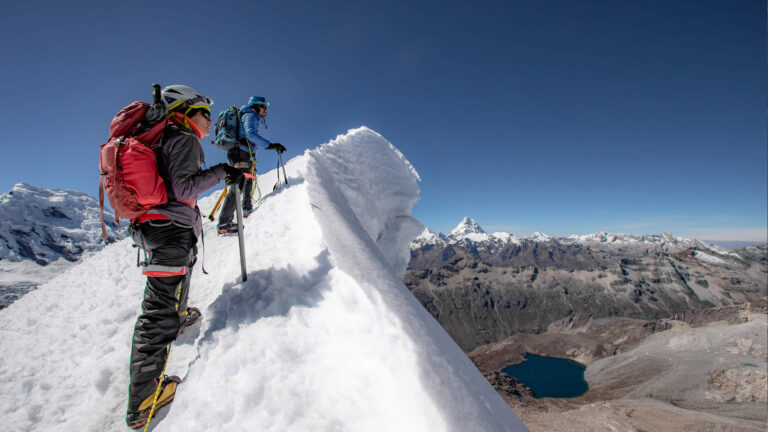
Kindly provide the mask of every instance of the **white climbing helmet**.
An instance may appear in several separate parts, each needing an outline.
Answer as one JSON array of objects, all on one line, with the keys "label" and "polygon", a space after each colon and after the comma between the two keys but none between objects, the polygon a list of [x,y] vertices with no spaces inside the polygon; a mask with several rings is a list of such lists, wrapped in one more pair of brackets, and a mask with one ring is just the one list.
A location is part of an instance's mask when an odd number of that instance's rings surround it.
[{"label": "white climbing helmet", "polygon": [[188,111],[192,109],[200,108],[208,110],[210,113],[210,108],[213,104],[213,100],[200,94],[197,90],[185,85],[171,85],[164,88],[161,93],[161,99],[169,111],[179,110],[184,110]]}]

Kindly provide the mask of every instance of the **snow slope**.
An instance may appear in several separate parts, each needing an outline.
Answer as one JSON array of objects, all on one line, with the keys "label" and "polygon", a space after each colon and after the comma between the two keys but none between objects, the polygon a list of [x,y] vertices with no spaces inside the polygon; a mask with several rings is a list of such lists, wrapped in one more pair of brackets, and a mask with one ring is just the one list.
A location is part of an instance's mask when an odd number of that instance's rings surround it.
[{"label": "snow slope", "polygon": [[[409,215],[418,197],[418,175],[408,161],[381,135],[362,127],[288,162],[289,184],[269,195],[245,224],[248,281],[241,285],[237,236],[215,236],[213,224],[205,224],[205,254],[200,252],[189,301],[203,310],[203,323],[187,330],[173,346],[167,372],[185,379],[172,406],[160,412],[151,429],[163,431],[523,431],[527,429],[454,343],[397,279],[407,263],[408,244],[424,227]],[[0,312],[0,416],[7,431],[124,431],[124,411],[127,398],[129,346],[144,286],[129,239],[113,244]],[[276,179],[274,172],[259,176],[262,190],[270,190]],[[214,193],[199,204],[206,214],[219,194]],[[199,271],[204,258],[207,275]]]}]

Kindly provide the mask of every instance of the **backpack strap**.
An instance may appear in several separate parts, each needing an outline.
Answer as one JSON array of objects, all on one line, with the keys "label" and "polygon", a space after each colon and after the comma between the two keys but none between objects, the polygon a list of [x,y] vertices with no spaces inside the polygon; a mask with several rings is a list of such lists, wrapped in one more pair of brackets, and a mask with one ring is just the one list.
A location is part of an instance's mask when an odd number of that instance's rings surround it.
[{"label": "backpack strap", "polygon": [[[106,183],[104,177],[107,173],[101,171],[100,176],[99,194],[100,210],[100,220],[102,231],[103,240],[107,245],[108,239],[106,232],[106,227],[104,221],[104,192],[106,188]],[[114,160],[110,162],[112,162],[112,166],[115,167],[117,166],[117,160],[119,151],[119,147],[117,151],[114,152]],[[115,226],[119,226],[119,217],[117,211],[115,211]],[[118,140],[118,146],[120,141]],[[112,140],[110,140],[106,145]]]},{"label": "backpack strap", "polygon": [[99,194],[100,210],[100,219],[102,231],[103,238],[105,245],[107,242],[107,238],[106,229],[104,221],[104,190],[105,184],[104,186],[103,176],[100,176]]},{"label": "backpack strap", "polygon": [[240,137],[241,119],[242,114],[239,109],[234,104],[231,108],[235,110],[236,118],[236,139],[239,143]]},{"label": "backpack strap", "polygon": [[[253,147],[249,140],[246,132],[244,137],[243,138],[246,143],[250,158],[250,161],[254,164],[256,163],[255,158],[253,151]],[[245,114],[238,112],[238,133],[239,135],[241,116]],[[239,138],[237,142],[240,142]]]},{"label": "backpack strap", "polygon": [[154,152],[155,150],[158,169],[158,173],[162,178],[166,188],[167,200],[169,202],[176,202],[177,200],[168,180],[168,172],[166,160],[162,156],[162,147],[165,141],[168,129],[170,129],[172,133],[181,133],[179,127],[168,120],[170,119],[166,117],[166,125],[159,140],[155,146],[153,146]]}]

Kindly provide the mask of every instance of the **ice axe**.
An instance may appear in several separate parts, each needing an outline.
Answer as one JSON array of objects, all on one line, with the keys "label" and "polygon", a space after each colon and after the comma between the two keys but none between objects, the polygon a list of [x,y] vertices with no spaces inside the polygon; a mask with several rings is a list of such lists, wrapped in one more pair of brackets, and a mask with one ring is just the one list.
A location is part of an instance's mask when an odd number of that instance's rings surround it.
[{"label": "ice axe", "polygon": [[241,195],[244,185],[244,178],[239,183],[231,186],[238,188],[235,190],[236,204],[236,214],[238,229],[238,235],[241,269],[242,282],[247,281],[247,274],[245,258],[245,247],[243,230],[244,232],[243,217],[241,203]]},{"label": "ice axe", "polygon": [[211,222],[212,220],[213,222],[215,213],[217,212],[221,204],[221,203],[225,196],[227,192],[227,188],[225,187],[219,197],[208,218]]},{"label": "ice axe", "polygon": [[282,166],[284,181],[286,185],[288,184],[286,171],[285,170],[285,166],[283,162],[282,153],[283,152],[278,152],[279,159],[278,160],[278,164],[276,169],[277,173],[277,181],[275,185],[273,187],[273,192],[277,189],[280,184],[280,167]]}]

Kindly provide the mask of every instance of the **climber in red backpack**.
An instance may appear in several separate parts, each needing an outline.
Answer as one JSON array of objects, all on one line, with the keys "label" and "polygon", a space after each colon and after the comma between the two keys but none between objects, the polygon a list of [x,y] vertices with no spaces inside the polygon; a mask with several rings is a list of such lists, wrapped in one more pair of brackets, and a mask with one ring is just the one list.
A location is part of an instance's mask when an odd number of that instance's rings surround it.
[{"label": "climber in red backpack", "polygon": [[226,179],[236,184],[242,176],[242,172],[226,164],[221,164],[203,170],[204,152],[199,140],[210,133],[210,108],[214,102],[186,85],[170,85],[161,91],[162,104],[167,111],[166,124],[159,142],[155,149],[158,173],[164,184],[168,200],[153,207],[133,220],[130,227],[131,236],[135,243],[146,252],[147,260],[140,265],[147,278],[141,313],[136,322],[133,335],[130,363],[130,385],[126,421],[129,427],[139,428],[145,425],[154,411],[172,401],[180,379],[163,375],[170,344],[184,328],[200,319],[200,310],[187,306],[191,272],[196,261],[198,237],[202,230],[202,217],[196,203],[198,195]]}]

